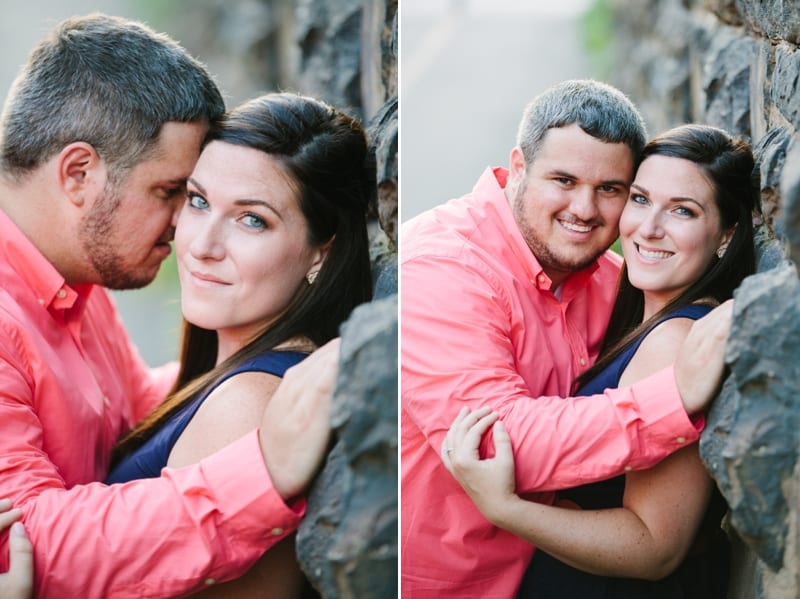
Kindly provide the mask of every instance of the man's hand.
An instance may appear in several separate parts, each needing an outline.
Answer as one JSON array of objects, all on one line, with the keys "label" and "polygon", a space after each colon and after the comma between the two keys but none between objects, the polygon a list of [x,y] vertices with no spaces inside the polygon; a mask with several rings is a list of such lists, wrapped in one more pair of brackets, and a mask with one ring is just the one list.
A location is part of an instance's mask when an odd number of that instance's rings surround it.
[{"label": "man's hand", "polygon": [[268,404],[263,417],[259,433],[261,446],[267,468],[275,488],[285,501],[302,493],[322,464],[330,439],[330,418],[332,398],[338,372],[340,341],[338,337],[323,346],[297,365],[287,370],[283,379]]},{"label": "man's hand", "polygon": [[10,565],[7,573],[0,575],[0,599],[26,599],[32,596],[33,584],[33,559],[32,546],[21,523],[17,522],[21,514],[20,509],[11,509],[11,500],[0,500],[0,531],[10,526],[9,539]]},{"label": "man's hand", "polygon": [[733,300],[728,300],[694,323],[682,345],[675,364],[675,372],[676,382],[687,412],[691,414],[704,410],[716,395],[721,385],[724,368],[724,356],[726,343],[732,322]]}]

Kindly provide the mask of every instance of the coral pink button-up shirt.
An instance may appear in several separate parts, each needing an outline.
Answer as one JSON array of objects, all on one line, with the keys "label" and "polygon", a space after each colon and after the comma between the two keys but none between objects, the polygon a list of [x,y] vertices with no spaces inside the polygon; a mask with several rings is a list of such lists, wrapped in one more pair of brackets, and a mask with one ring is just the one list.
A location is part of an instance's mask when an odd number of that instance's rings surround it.
[{"label": "coral pink button-up shirt", "polygon": [[[269,546],[297,527],[300,514],[287,507],[272,487],[255,432],[195,466],[163,472],[162,477],[109,486],[96,482],[105,478],[112,446],[117,438],[164,397],[175,376],[175,366],[149,372],[128,337],[106,290],[96,286],[68,287],[61,276],[4,213],[0,212],[0,497],[8,497],[23,510],[23,520],[32,539],[35,553],[35,583],[37,597],[96,599],[105,598],[173,597],[243,573]],[[8,568],[8,534],[0,536],[0,573]]]},{"label": "coral pink button-up shirt", "polygon": [[441,463],[440,452],[445,433],[462,406],[490,406],[499,413],[511,437],[516,459],[517,492],[543,502],[551,502],[555,491],[651,465],[699,436],[685,412],[670,368],[628,389],[609,390],[601,396],[567,399],[573,379],[596,360],[614,299],[621,260],[609,251],[592,266],[567,278],[557,298],[550,290],[551,283],[520,234],[503,191],[507,175],[503,169],[486,170],[469,196],[451,202],[406,222],[401,231],[401,290],[402,488],[401,513],[402,596],[407,599],[450,597],[491,599],[513,597],[534,547],[491,524],[483,517]]}]

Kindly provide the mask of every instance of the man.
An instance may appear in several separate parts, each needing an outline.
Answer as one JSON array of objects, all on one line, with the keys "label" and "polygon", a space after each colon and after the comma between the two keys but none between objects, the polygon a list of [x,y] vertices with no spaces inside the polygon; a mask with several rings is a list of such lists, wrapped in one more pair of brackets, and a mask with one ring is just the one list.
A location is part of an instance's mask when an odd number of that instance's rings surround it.
[{"label": "man", "polygon": [[[623,93],[594,81],[569,81],[545,91],[526,108],[508,169],[487,169],[470,194],[408,221],[401,232],[402,354],[402,588],[404,597],[512,598],[534,547],[488,523],[445,469],[440,454],[449,451],[442,444],[446,431],[462,407],[488,407],[499,413],[514,445],[517,491],[543,502],[552,502],[552,491],[602,479],[630,469],[647,467],[699,437],[688,416],[708,401],[722,373],[722,353],[729,308],[714,316],[722,342],[703,355],[712,336],[692,335],[683,348],[685,360],[637,385],[589,398],[566,399],[575,376],[591,365],[598,355],[614,298],[621,259],[607,250],[618,234],[617,226],[646,136],[641,117]],[[483,451],[491,447],[490,440],[484,439]]]},{"label": "man", "polygon": [[[162,399],[175,377],[174,367],[149,373],[129,339],[104,287],[119,289],[146,286],[170,251],[172,221],[210,122],[221,116],[225,103],[206,70],[173,41],[137,23],[100,14],[63,21],[34,50],[10,92],[3,114],[0,154],[0,280],[0,492],[22,510],[22,518],[33,543],[38,597],[165,597],[181,595],[242,574],[268,548],[294,530],[305,506],[299,497],[321,461],[329,436],[329,402],[336,369],[336,342],[288,374],[271,401],[261,428],[193,467],[164,471],[162,477],[109,487],[102,485],[114,441]],[[8,535],[2,535],[0,571],[7,570]]]}]

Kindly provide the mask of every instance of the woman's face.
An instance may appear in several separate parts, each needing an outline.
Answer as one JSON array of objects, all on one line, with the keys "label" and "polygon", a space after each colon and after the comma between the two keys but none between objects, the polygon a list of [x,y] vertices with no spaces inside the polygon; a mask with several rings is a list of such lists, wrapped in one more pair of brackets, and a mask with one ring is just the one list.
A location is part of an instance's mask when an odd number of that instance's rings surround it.
[{"label": "woman's face", "polygon": [[646,302],[646,316],[654,313],[700,278],[715,258],[716,251],[733,233],[721,231],[720,215],[714,199],[714,190],[701,168],[689,160],[656,155],[645,158],[638,170],[620,220],[620,232],[622,247],[632,285],[644,291]]},{"label": "woman's face", "polygon": [[234,351],[249,341],[279,317],[306,282],[306,275],[320,268],[324,253],[323,248],[309,246],[307,222],[299,207],[297,195],[289,177],[275,160],[261,151],[214,140],[203,150],[187,185],[187,200],[177,216],[175,241],[178,268],[182,289],[182,310],[185,318],[196,326],[219,331],[221,352],[224,343],[232,342]]}]

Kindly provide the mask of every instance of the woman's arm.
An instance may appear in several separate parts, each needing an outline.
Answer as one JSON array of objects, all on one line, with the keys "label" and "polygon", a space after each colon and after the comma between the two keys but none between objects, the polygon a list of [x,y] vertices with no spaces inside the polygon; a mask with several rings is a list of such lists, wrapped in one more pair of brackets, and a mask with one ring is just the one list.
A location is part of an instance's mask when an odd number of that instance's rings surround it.
[{"label": "woman's arm", "polygon": [[0,575],[0,599],[26,599],[32,596],[33,586],[33,563],[32,546],[22,524],[16,522],[22,513],[20,509],[11,509],[11,501],[3,498],[0,502],[0,532],[11,526],[9,537],[9,544],[10,564],[8,572]]},{"label": "woman's arm", "polygon": [[[510,531],[576,568],[599,575],[659,579],[670,573],[682,560],[695,535],[707,503],[712,484],[698,457],[696,446],[689,446],[649,470],[628,475],[623,507],[617,509],[582,511],[543,505],[523,500],[514,493],[514,467],[510,441],[501,423],[496,423],[494,433],[496,457],[480,461],[477,448],[480,438],[497,417],[484,410],[469,414],[465,411],[459,414],[445,440],[442,453],[445,464],[486,517],[496,525]],[[645,339],[625,373],[628,384],[664,366],[665,361],[674,359],[680,343],[691,325],[687,319],[672,319],[659,326]]]},{"label": "woman's arm", "polygon": [[[256,371],[236,374],[222,383],[210,393],[177,441],[169,457],[168,467],[179,467],[195,463],[225,446],[259,426],[268,403],[281,381],[278,376]],[[268,550],[245,575],[233,580],[212,586],[192,596],[210,599],[218,598],[234,599],[238,597],[252,599],[274,597],[299,598],[304,582],[295,553],[295,535],[290,535]]]},{"label": "woman's arm", "polygon": [[167,467],[176,468],[195,463],[210,455],[251,431],[259,427],[267,404],[282,380],[275,375],[258,371],[239,373],[225,380],[210,393],[179,437],[170,454]]}]

